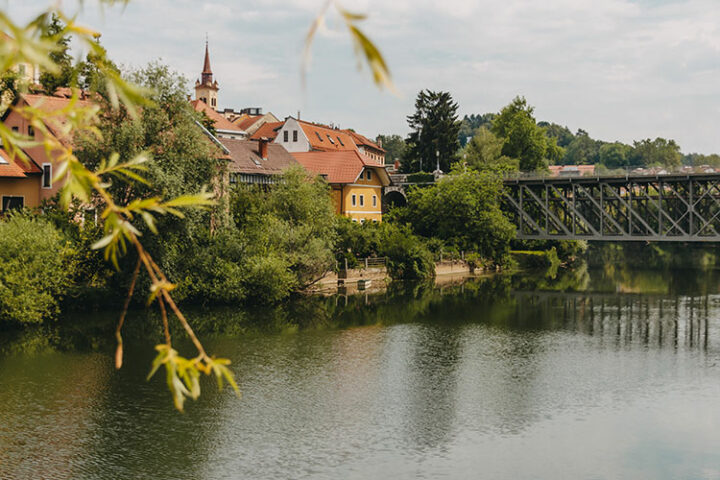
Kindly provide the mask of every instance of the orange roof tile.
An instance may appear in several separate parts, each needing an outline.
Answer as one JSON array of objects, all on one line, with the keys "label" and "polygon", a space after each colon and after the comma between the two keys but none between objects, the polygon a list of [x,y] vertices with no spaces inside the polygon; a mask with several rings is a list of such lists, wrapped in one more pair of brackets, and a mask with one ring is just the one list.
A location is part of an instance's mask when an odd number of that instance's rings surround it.
[{"label": "orange roof tile", "polygon": [[258,140],[264,137],[273,140],[277,135],[280,128],[285,123],[281,121],[282,122],[268,122],[259,127],[257,131],[249,138],[252,140]]},{"label": "orange roof tile", "polygon": [[[20,96],[28,105],[47,113],[52,113],[65,108],[72,102],[72,99],[62,96],[53,96],[38,94],[24,94]],[[66,142],[69,141],[63,131],[69,120],[63,115],[55,115],[46,120],[45,124],[52,133],[62,141]],[[93,101],[88,100],[78,99],[75,104],[77,107],[84,108],[95,105]]]},{"label": "orange roof tile", "polygon": [[[342,184],[355,183],[365,167],[385,170],[372,162],[356,150],[345,150],[329,152],[325,151],[301,152],[292,153],[296,160],[305,168],[309,171],[318,175],[324,175],[329,183]],[[389,184],[389,179],[385,173],[383,183]]]},{"label": "orange roof tile", "polygon": [[31,174],[41,173],[42,171],[34,162],[30,161],[27,164],[19,159],[12,159],[8,153],[4,150],[0,149],[0,177],[7,178],[24,178]]},{"label": "orange roof tile", "polygon": [[233,122],[233,123],[243,130],[247,130],[249,128],[263,117],[263,115],[257,115],[251,116],[249,115],[241,119]]},{"label": "orange roof tile", "polygon": [[385,152],[385,150],[374,142],[366,137],[351,130],[342,130],[352,137],[354,142],[359,146],[364,145],[381,152]]},{"label": "orange roof tile", "polygon": [[198,112],[204,112],[214,123],[214,127],[216,130],[229,131],[239,133],[245,133],[244,130],[231,122],[225,117],[211,108],[204,102],[198,99],[190,102],[195,110]]},{"label": "orange roof tile", "polygon": [[357,150],[357,146],[349,135],[345,131],[333,129],[326,126],[298,120],[298,122],[303,130],[309,141],[310,145],[313,150],[328,151],[350,151]]}]

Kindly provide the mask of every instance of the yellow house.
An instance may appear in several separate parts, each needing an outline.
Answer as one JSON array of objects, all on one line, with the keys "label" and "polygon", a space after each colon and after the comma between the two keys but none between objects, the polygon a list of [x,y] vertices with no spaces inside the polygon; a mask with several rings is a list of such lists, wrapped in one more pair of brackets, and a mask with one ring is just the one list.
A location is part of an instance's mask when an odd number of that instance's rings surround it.
[{"label": "yellow house", "polygon": [[12,157],[4,150],[0,148],[0,213],[25,207],[32,208],[40,205],[41,199],[42,182],[44,178],[43,171],[31,160],[27,163]]},{"label": "yellow house", "polygon": [[329,152],[317,151],[292,153],[299,163],[309,171],[326,178],[332,189],[332,197],[337,213],[348,217],[357,222],[373,221],[382,222],[382,197],[383,187],[390,185],[390,178],[384,167],[372,162],[369,158],[355,150]]}]

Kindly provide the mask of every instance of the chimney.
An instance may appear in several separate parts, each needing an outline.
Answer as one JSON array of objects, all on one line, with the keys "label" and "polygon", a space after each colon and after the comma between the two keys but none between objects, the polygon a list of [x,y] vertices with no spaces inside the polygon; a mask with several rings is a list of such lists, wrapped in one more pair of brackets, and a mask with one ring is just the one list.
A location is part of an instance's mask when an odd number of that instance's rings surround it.
[{"label": "chimney", "polygon": [[264,160],[267,160],[268,156],[268,139],[267,137],[263,137],[259,139],[258,148],[258,153],[260,157]]}]

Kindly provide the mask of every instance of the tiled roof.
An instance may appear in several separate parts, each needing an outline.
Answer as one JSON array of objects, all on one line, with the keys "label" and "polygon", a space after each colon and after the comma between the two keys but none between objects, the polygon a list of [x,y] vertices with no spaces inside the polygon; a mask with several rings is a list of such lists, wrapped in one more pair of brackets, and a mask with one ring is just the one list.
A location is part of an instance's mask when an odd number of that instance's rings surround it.
[{"label": "tiled roof", "polygon": [[[71,103],[72,99],[65,96],[53,96],[38,94],[23,94],[21,97],[28,105],[47,113],[53,113],[66,107]],[[68,141],[63,131],[69,120],[64,115],[57,115],[50,118],[45,123],[49,130],[62,141]],[[93,106],[93,101],[78,99],[75,105],[82,108]]]},{"label": "tiled roof", "polygon": [[258,140],[264,137],[270,140],[274,140],[277,135],[280,128],[285,123],[281,121],[282,122],[270,122],[266,123],[259,127],[257,131],[249,138],[252,140]]},{"label": "tiled roof", "polygon": [[374,142],[366,137],[353,131],[349,130],[342,130],[352,137],[354,142],[359,146],[367,146],[371,148],[381,152],[385,152],[385,150]]},{"label": "tiled roof", "polygon": [[264,115],[254,115],[252,116],[248,115],[233,122],[236,126],[244,130],[246,130],[252,126],[256,122],[260,120]]},{"label": "tiled roof", "polygon": [[214,128],[217,130],[235,132],[239,134],[245,134],[244,130],[231,122],[221,114],[212,109],[203,101],[198,99],[190,102],[196,112],[204,112],[214,123]]},{"label": "tiled roof", "polygon": [[297,120],[303,130],[309,141],[310,145],[313,150],[328,151],[350,151],[357,150],[357,146],[352,139],[345,131],[333,129],[326,126]]},{"label": "tiled roof", "polygon": [[36,164],[30,160],[27,164],[19,159],[12,159],[8,153],[4,150],[0,148],[0,177],[5,178],[25,178],[30,174],[41,173],[41,169]]},{"label": "tiled roof", "polygon": [[297,161],[282,145],[278,144],[268,143],[268,158],[263,161],[258,152],[259,142],[250,140],[244,140],[220,138],[219,140],[230,152],[231,161],[228,166],[230,172],[235,173],[264,174],[278,174],[293,165],[297,165]]},{"label": "tiled roof", "polygon": [[[312,173],[326,176],[328,182],[332,184],[341,184],[354,183],[358,178],[365,167],[370,167],[380,170],[385,171],[383,168],[372,162],[356,150],[345,150],[347,151],[325,152],[321,151],[307,152],[297,152],[292,154],[302,166]],[[381,178],[383,178],[383,183],[389,184],[389,179],[386,172]]]}]

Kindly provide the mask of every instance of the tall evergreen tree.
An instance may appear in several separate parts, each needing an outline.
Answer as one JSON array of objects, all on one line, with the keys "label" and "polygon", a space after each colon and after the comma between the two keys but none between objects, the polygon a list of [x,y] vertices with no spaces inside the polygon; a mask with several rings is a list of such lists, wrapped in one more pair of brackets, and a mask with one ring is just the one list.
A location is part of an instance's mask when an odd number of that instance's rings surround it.
[{"label": "tall evergreen tree", "polygon": [[407,140],[408,147],[401,169],[406,172],[425,171],[434,171],[439,162],[440,169],[445,172],[449,172],[451,164],[457,160],[457,153],[460,147],[458,136],[461,123],[457,114],[458,106],[449,92],[436,92],[429,90],[421,90],[418,95],[415,104],[416,112],[412,115],[407,117],[408,123],[412,131]]},{"label": "tall evergreen tree", "polygon": [[76,73],[72,63],[72,58],[69,52],[70,46],[70,37],[66,31],[66,27],[57,15],[53,14],[50,21],[43,30],[42,37],[48,39],[55,41],[57,44],[57,49],[49,54],[52,61],[59,67],[58,73],[44,72],[39,75],[39,81],[46,93],[51,95],[54,94],[57,88],[71,86],[75,81]]}]

